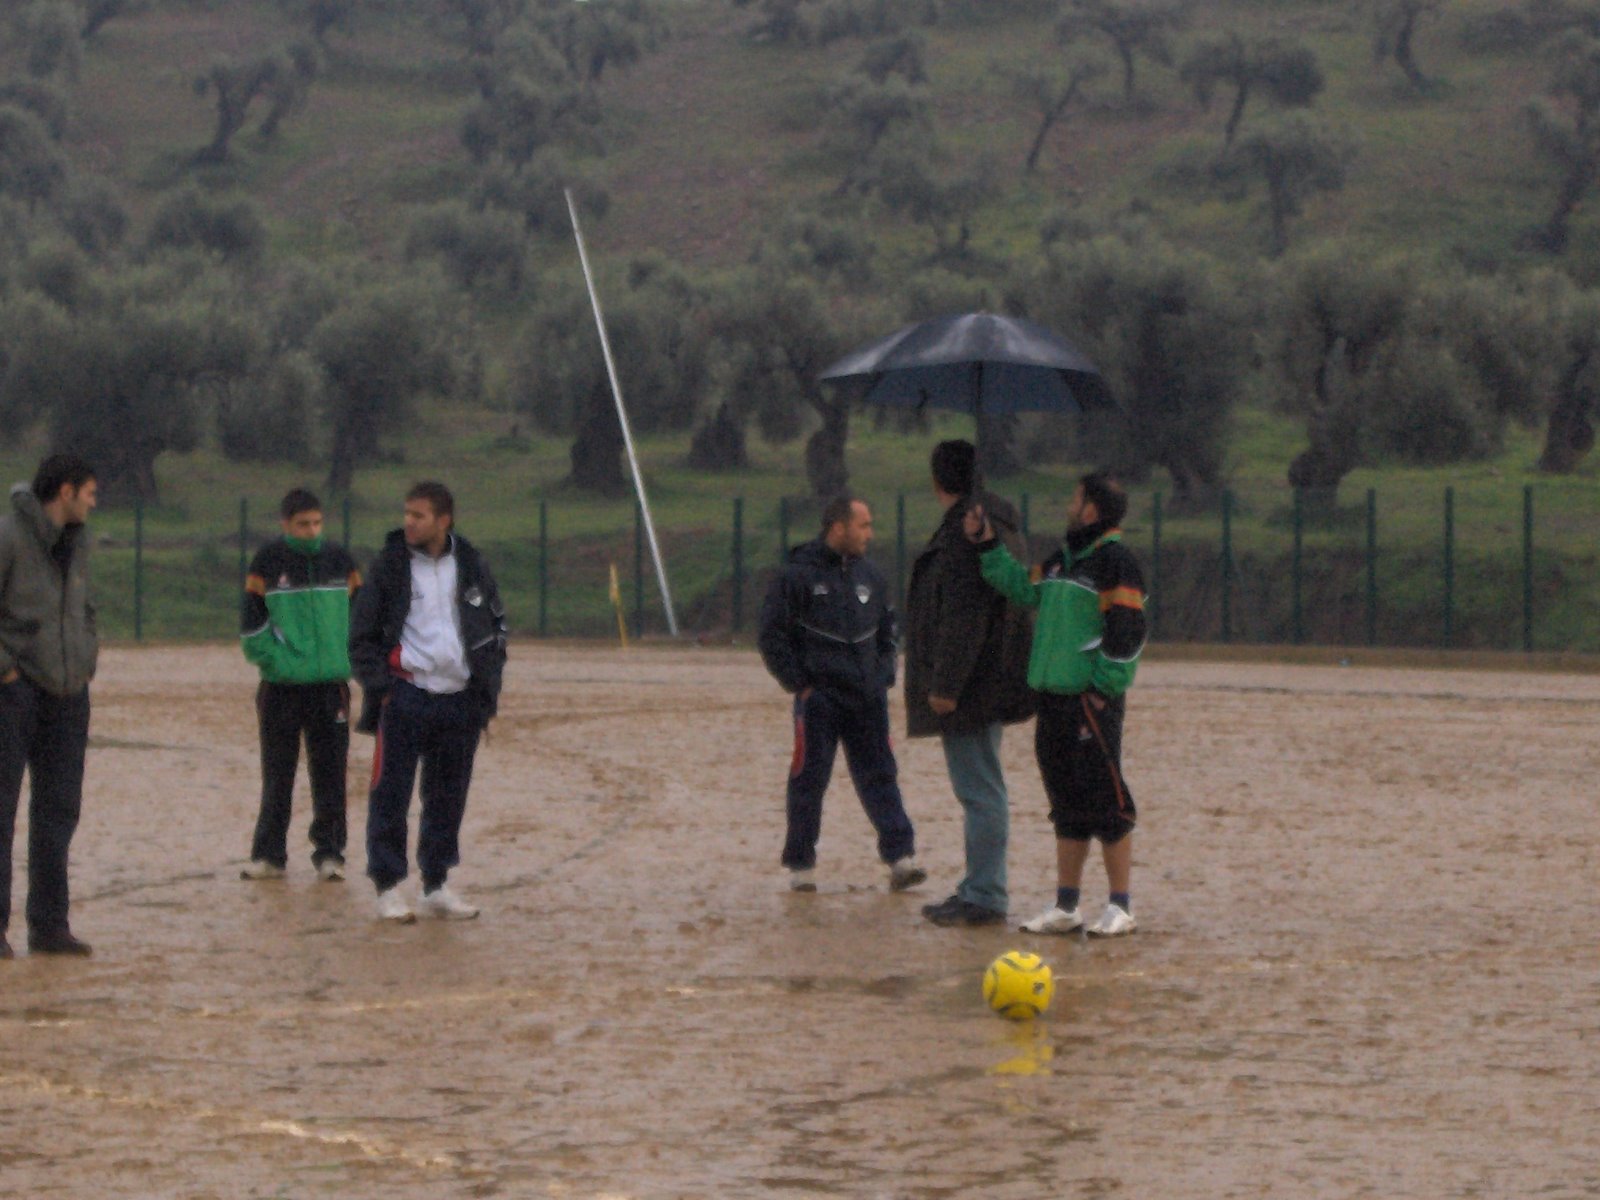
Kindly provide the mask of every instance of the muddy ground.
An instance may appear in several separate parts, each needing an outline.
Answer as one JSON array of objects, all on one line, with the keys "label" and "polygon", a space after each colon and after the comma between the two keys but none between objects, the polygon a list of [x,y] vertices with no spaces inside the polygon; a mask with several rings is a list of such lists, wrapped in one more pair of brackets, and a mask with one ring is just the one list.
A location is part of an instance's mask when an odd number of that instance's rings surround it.
[{"label": "muddy ground", "polygon": [[[112,649],[101,660],[84,820],[73,849],[74,928],[97,947],[89,962],[29,958],[20,950],[24,831],[19,829],[14,962],[0,963],[0,1197],[1018,1197],[1556,1197],[1600,1195],[1600,817],[1595,813],[1600,676],[1149,661],[1131,703],[1125,765],[1142,813],[1134,877],[1139,934],[1110,943],[930,927],[917,912],[959,877],[962,833],[936,742],[901,744],[903,780],[930,883],[892,895],[842,769],[828,800],[816,896],[789,895],[777,864],[790,733],[787,705],[748,650],[619,650],[519,643],[467,813],[458,888],[485,908],[475,922],[381,926],[362,869],[368,738],[352,749],[351,880],[320,884],[310,869],[302,778],[286,882],[240,882],[257,800],[251,673],[232,647]],[[1021,920],[1051,897],[1053,858],[1028,728],[1009,733],[1004,751],[1013,795],[1012,910]],[[1043,952],[1060,980],[1048,1020],[1013,1026],[987,1013],[978,994],[983,965],[1018,944]],[[1097,863],[1085,889],[1091,910],[1105,899]]]}]

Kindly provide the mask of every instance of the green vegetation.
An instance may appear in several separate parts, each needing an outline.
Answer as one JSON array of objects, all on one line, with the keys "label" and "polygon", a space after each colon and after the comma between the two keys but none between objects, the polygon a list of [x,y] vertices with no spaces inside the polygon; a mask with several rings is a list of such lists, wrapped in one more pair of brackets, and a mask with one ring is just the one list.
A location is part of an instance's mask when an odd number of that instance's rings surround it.
[{"label": "green vegetation", "polygon": [[632,504],[620,436],[571,241],[566,189],[582,213],[681,611],[691,631],[725,630],[732,614],[731,505],[742,495],[750,566],[776,561],[780,500],[803,537],[818,497],[847,485],[876,501],[885,562],[894,560],[894,497],[904,491],[913,548],[935,518],[922,481],[933,437],[973,434],[966,418],[884,424],[815,380],[829,360],[905,321],[962,308],[1010,309],[1063,330],[1101,365],[1127,418],[986,421],[977,438],[1000,491],[1031,496],[1042,530],[1087,462],[1111,462],[1134,484],[1147,550],[1155,495],[1163,502],[1161,605],[1168,636],[1215,636],[1222,497],[1234,505],[1235,633],[1250,639],[1290,637],[1291,488],[1303,489],[1307,637],[1363,638],[1365,493],[1379,493],[1384,641],[1437,641],[1444,488],[1454,488],[1457,550],[1452,636],[1460,645],[1520,644],[1522,488],[1535,488],[1537,640],[1546,649],[1595,645],[1593,444],[1600,411],[1600,223],[1587,203],[1600,160],[1600,5],[1584,0],[1394,0],[1358,5],[1302,0],[425,0],[397,6],[368,0],[14,0],[0,4],[0,459],[16,479],[48,445],[80,448],[107,474],[100,580],[110,631],[132,632],[132,503],[145,505],[147,636],[221,635],[231,628],[241,496],[254,514],[248,541],[270,533],[270,505],[291,481],[326,488],[335,532],[348,502],[358,548],[371,551],[407,481],[436,474],[460,491],[464,527],[502,560],[519,629],[538,624],[537,502],[550,506],[550,630],[603,634],[608,564],[632,584]]}]

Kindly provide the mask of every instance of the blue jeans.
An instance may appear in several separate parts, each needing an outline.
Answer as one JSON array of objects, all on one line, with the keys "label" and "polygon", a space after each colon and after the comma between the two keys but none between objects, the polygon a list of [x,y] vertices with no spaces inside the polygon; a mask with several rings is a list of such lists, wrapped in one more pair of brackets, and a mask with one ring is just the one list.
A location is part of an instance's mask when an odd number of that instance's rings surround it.
[{"label": "blue jeans", "polygon": [[1006,860],[1009,826],[1008,795],[1000,764],[1002,725],[996,722],[980,732],[969,734],[946,734],[941,736],[950,781],[964,812],[966,875],[957,888],[957,894],[968,902],[1000,913],[1008,910]]},{"label": "blue jeans", "polygon": [[898,787],[896,762],[892,751],[886,691],[870,698],[853,698],[817,689],[803,703],[795,697],[795,747],[787,789],[787,834],[781,862],[790,869],[813,869],[821,826],[822,804],[839,744],[843,743],[848,768],[866,815],[877,833],[879,858],[887,864],[914,854],[914,833]]},{"label": "blue jeans", "polygon": [[481,726],[478,706],[467,693],[433,694],[399,680],[391,688],[383,707],[375,748],[373,784],[370,792],[367,834],[368,874],[380,892],[394,886],[407,876],[407,813],[419,763],[421,767],[421,809],[416,857],[425,890],[440,886],[459,859],[459,838]]}]

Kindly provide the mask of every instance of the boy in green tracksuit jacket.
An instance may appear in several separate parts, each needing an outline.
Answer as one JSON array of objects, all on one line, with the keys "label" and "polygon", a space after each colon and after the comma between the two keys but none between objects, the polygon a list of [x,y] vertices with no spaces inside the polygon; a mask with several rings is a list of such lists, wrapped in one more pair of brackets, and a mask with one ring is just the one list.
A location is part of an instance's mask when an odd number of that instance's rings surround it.
[{"label": "boy in green tracksuit jacket", "polygon": [[1122,544],[1119,524],[1127,510],[1127,495],[1119,483],[1101,471],[1081,479],[1069,507],[1067,540],[1060,551],[1032,573],[999,544],[982,509],[969,512],[963,529],[981,550],[980,565],[984,580],[1015,603],[1038,608],[1027,683],[1039,693],[1035,747],[1057,839],[1058,884],[1056,902],[1020,928],[1031,933],[1066,934],[1084,926],[1079,907],[1081,879],[1092,838],[1101,841],[1111,900],[1088,934],[1117,937],[1135,931],[1130,894],[1132,831],[1138,815],[1121,771],[1121,739],[1127,689],[1131,686],[1146,636],[1144,582],[1134,555]]},{"label": "boy in green tracksuit jacket", "polygon": [[362,579],[345,548],[324,539],[321,501],[309,491],[295,488],[284,497],[280,508],[283,536],[258,550],[246,577],[241,619],[242,648],[247,659],[259,668],[261,679],[256,698],[262,762],[262,795],[249,864],[241,872],[241,879],[281,879],[287,867],[287,836],[301,736],[305,739],[313,805],[310,833],[314,867],[322,880],[343,880],[346,839],[346,770],[349,741],[349,619],[352,600]]}]

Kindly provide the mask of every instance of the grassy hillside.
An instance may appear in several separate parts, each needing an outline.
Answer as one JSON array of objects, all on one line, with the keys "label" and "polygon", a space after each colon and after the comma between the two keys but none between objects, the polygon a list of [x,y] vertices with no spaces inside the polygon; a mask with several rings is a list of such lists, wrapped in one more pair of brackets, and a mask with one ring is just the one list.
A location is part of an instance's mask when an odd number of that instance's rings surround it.
[{"label": "grassy hillside", "polygon": [[[1519,234],[1546,215],[1553,176],[1534,156],[1522,109],[1549,80],[1544,53],[1469,54],[1460,44],[1461,26],[1474,15],[1516,5],[1461,0],[1421,26],[1417,54],[1437,85],[1416,95],[1392,63],[1373,62],[1370,25],[1362,6],[1289,0],[1199,2],[1177,48],[1219,31],[1303,38],[1317,53],[1328,83],[1314,110],[1353,139],[1359,150],[1344,191],[1316,202],[1304,217],[1299,237],[1354,237],[1370,252],[1429,247],[1482,264],[1514,257]],[[592,165],[611,191],[612,211],[593,233],[597,251],[618,256],[658,250],[692,262],[737,261],[763,223],[788,204],[828,190],[809,151],[817,137],[786,120],[806,90],[853,66],[862,45],[855,39],[810,48],[753,43],[744,35],[756,17],[719,0],[667,0],[672,36],[639,64],[602,80],[615,151]],[[1018,69],[1062,56],[1044,19],[1020,18],[927,30],[929,79],[952,169],[980,154],[993,156],[1007,193],[979,221],[979,243],[1026,252],[1044,215],[1061,207],[1103,214],[1139,204],[1180,240],[1231,254],[1260,251],[1255,204],[1187,194],[1163,181],[1172,163],[1219,145],[1224,105],[1202,112],[1171,69],[1140,62],[1140,102],[1130,111],[1109,78],[1052,135],[1034,178],[1020,172],[1035,117],[1009,90]],[[470,88],[459,53],[419,17],[364,11],[353,35],[330,34],[326,70],[277,143],[265,151],[243,140],[229,175],[273,212],[281,235],[301,248],[324,241],[383,252],[404,222],[404,205],[452,194],[465,167],[456,133]],[[184,154],[206,144],[211,110],[190,84],[215,54],[266,48],[297,34],[274,5],[247,1],[211,6],[168,5],[108,24],[88,47],[81,75],[75,151],[129,184],[134,202],[182,176]],[[1256,101],[1244,128],[1265,110]]]}]

